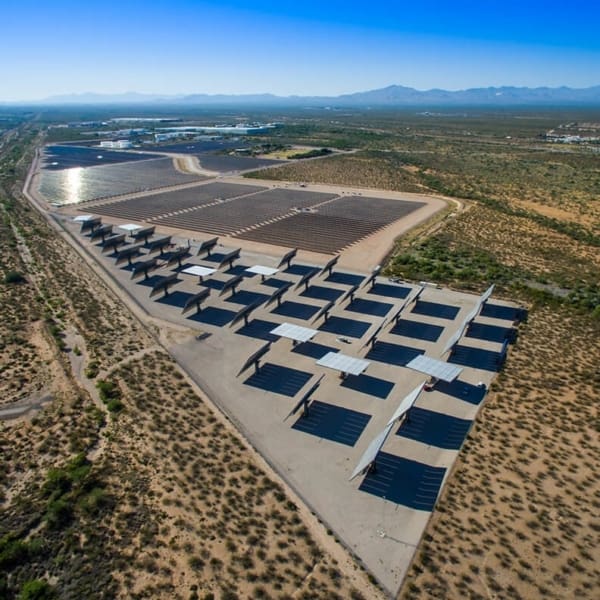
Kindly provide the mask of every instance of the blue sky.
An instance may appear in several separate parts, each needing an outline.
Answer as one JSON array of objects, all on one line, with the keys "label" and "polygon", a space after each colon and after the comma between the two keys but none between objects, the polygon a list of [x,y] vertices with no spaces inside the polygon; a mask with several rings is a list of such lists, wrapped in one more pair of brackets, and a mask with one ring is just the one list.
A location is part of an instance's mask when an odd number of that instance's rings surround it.
[{"label": "blue sky", "polygon": [[166,94],[187,93],[241,93],[270,92],[282,95],[334,95],[398,84],[423,89],[438,88],[451,89],[496,85],[587,87],[600,84],[600,4],[593,0],[501,1],[489,0],[359,2],[335,0],[255,1],[131,0],[92,2],[24,0],[3,0],[0,15],[0,100],[38,99],[57,94],[90,91],[108,93],[131,91]]}]

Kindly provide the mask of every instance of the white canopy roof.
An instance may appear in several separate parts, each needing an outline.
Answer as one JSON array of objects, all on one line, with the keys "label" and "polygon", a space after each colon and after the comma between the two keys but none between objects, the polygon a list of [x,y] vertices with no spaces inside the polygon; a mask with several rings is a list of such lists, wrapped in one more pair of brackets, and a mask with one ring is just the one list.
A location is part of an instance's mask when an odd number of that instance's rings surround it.
[{"label": "white canopy roof", "polygon": [[120,225],[118,227],[129,232],[136,231],[142,228],[142,226],[136,224],[130,223],[126,224]]},{"label": "white canopy roof", "polygon": [[340,371],[340,372],[355,375],[359,375],[366,370],[370,363],[371,362],[361,359],[352,357],[339,353],[329,352],[315,363],[318,365]]},{"label": "white canopy roof", "polygon": [[257,274],[264,276],[271,276],[279,272],[279,269],[260,265],[255,265],[248,268],[247,267],[246,272]]},{"label": "white canopy roof", "polygon": [[317,330],[304,327],[288,323],[284,323],[273,329],[270,333],[282,337],[291,339],[295,341],[304,342],[309,340],[317,334]]},{"label": "white canopy roof", "polygon": [[210,275],[216,272],[216,269],[197,265],[194,265],[180,271],[183,273],[200,276],[201,277]]},{"label": "white canopy roof", "polygon": [[432,358],[422,354],[411,360],[406,366],[409,368],[447,382],[451,382],[455,380],[462,371],[462,368],[452,364]]}]

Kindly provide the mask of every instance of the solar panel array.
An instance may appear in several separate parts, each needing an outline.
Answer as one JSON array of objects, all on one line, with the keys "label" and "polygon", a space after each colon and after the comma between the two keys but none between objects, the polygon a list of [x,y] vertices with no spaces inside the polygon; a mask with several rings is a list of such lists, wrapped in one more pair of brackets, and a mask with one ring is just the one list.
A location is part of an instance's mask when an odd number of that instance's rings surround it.
[{"label": "solar panel array", "polygon": [[210,183],[183,189],[149,195],[141,197],[117,200],[92,207],[93,211],[100,214],[118,218],[146,221],[153,221],[158,218],[164,224],[163,218],[176,214],[181,215],[182,219],[193,219],[192,212],[198,208],[217,202],[221,199],[227,199],[246,194],[251,194],[265,189],[264,187],[247,185],[233,185],[221,183]]},{"label": "solar panel array", "polygon": [[204,180],[207,177],[182,173],[174,169],[172,158],[158,158],[154,159],[83,168],[58,170],[42,170],[39,188],[40,193],[50,202],[60,204],[71,204],[106,198]]},{"label": "solar panel array", "polygon": [[297,247],[307,250],[324,253],[335,253],[420,208],[422,203],[353,196],[339,198],[321,205],[316,212],[303,212],[292,215],[287,218],[238,234],[237,237],[244,239],[277,245]]}]

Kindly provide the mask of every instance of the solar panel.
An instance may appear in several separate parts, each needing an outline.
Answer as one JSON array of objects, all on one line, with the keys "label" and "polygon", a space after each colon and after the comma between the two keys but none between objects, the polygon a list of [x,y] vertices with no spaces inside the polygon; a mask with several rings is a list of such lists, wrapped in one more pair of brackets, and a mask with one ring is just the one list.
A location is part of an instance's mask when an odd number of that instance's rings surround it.
[{"label": "solar panel", "polygon": [[181,260],[186,257],[190,256],[189,247],[180,247],[173,251],[170,255],[166,266],[169,267],[176,262],[181,268]]},{"label": "solar panel", "polygon": [[111,248],[116,249],[120,245],[124,244],[125,240],[126,234],[120,234],[111,237],[105,240],[102,244],[102,253]]},{"label": "solar panel", "polygon": [[248,316],[257,308],[263,303],[262,299],[248,305],[239,310],[233,318],[230,323],[230,327],[232,327],[239,321],[243,318],[246,325],[248,324]]},{"label": "solar panel", "polygon": [[168,289],[170,285],[172,285],[178,281],[177,276],[177,272],[169,275],[162,277],[152,288],[150,295],[151,298],[163,289],[166,295],[168,295]]},{"label": "solar panel", "polygon": [[218,266],[219,270],[224,264],[229,264],[230,268],[232,267],[233,261],[239,258],[241,252],[241,248],[237,248],[239,249],[234,250],[223,256],[223,257]]},{"label": "solar panel", "polygon": [[143,228],[139,229],[136,231],[131,233],[132,238],[136,241],[142,239],[147,242],[149,237],[153,235],[155,231],[155,226],[150,226]]},{"label": "solar panel", "polygon": [[335,301],[331,300],[323,307],[318,312],[313,319],[312,323],[313,322],[317,321],[321,316],[325,316],[325,320],[327,320],[327,317],[329,312],[333,307],[335,305]]},{"label": "solar panel", "polygon": [[102,221],[100,217],[91,217],[93,218],[87,218],[84,222],[83,220],[80,230],[80,234],[88,230],[93,230],[97,227],[101,225]]},{"label": "solar panel", "polygon": [[463,323],[447,342],[441,354],[442,356],[452,348],[458,341],[461,337],[464,331],[465,325]]},{"label": "solar panel", "polygon": [[299,342],[304,342],[308,341],[318,333],[318,331],[313,329],[308,328],[288,323],[284,323],[273,329],[270,333],[278,336],[287,338]]},{"label": "solar panel", "polygon": [[116,265],[118,265],[127,259],[129,264],[131,264],[131,259],[136,256],[138,256],[141,252],[141,245],[133,245],[126,248],[120,250],[117,254]]},{"label": "solar panel", "polygon": [[88,214],[86,215],[79,215],[73,218],[73,221],[76,222],[82,223],[90,220],[94,218],[92,214]]},{"label": "solar panel", "polygon": [[308,285],[308,283],[319,271],[318,267],[314,269],[306,272],[296,285],[295,288],[296,289],[300,288],[304,284],[307,289]]},{"label": "solar panel", "polygon": [[292,259],[296,257],[298,249],[296,248],[292,250],[291,250],[284,255],[277,266],[279,268],[281,268],[285,263],[289,269],[291,262]]},{"label": "solar panel", "polygon": [[376,278],[380,272],[382,267],[378,264],[373,270],[371,274],[365,281],[362,286],[365,287],[369,285],[369,284],[373,284]]},{"label": "solar panel", "polygon": [[316,362],[317,365],[339,371],[343,374],[359,375],[367,369],[370,364],[370,362],[363,359],[352,357],[336,352],[329,352]]},{"label": "solar panel", "polygon": [[388,424],[384,430],[377,436],[373,439],[362,456],[349,479],[352,480],[370,466],[375,460],[381,448],[384,444],[392,428],[393,424]]},{"label": "solar panel", "polygon": [[157,258],[152,258],[147,260],[134,263],[131,278],[135,278],[139,273],[144,272],[147,279],[148,271],[149,271],[158,267]]},{"label": "solar panel", "polygon": [[361,349],[366,347],[368,345],[374,345],[380,332],[383,330],[387,323],[387,318],[383,318],[382,322],[380,324],[364,345],[363,345]]},{"label": "solar panel", "polygon": [[303,406],[305,406],[305,411],[308,405],[310,398],[318,388],[321,382],[324,377],[323,373],[319,378],[303,396],[300,401],[299,401],[285,418],[284,421],[298,412],[299,409]]},{"label": "solar panel", "polygon": [[266,307],[269,305],[277,299],[278,307],[281,301],[281,297],[289,290],[292,285],[292,282],[287,282],[277,289],[275,291],[271,296],[266,303]]},{"label": "solar panel", "polygon": [[196,306],[197,312],[199,312],[201,303],[209,297],[210,293],[210,288],[206,288],[189,298],[185,304],[182,310],[182,314],[188,311],[192,306]]},{"label": "solar panel", "polygon": [[423,389],[425,382],[423,382],[412,391],[402,400],[392,416],[388,422],[388,426],[393,424],[395,421],[399,420],[402,416],[408,412],[415,402]]},{"label": "solar panel", "polygon": [[490,298],[496,284],[492,284],[481,297],[480,300],[480,304],[484,304]]},{"label": "solar panel", "polygon": [[158,249],[162,255],[163,248],[171,244],[171,236],[164,236],[164,237],[153,240],[146,243],[146,247],[149,249],[149,253],[153,253]]},{"label": "solar panel", "polygon": [[330,275],[333,268],[337,263],[339,261],[340,255],[337,255],[334,257],[321,269],[320,274],[329,273]]},{"label": "solar panel", "polygon": [[351,301],[354,299],[354,296],[360,285],[356,284],[351,287],[341,299],[340,301],[340,305],[348,299]]},{"label": "solar panel", "polygon": [[124,230],[129,233],[131,234],[136,231],[143,228],[142,227],[142,226],[132,223],[127,223],[129,224],[119,225],[118,228]]},{"label": "solar panel", "polygon": [[92,231],[90,236],[90,240],[94,240],[101,236],[103,241],[107,235],[112,234],[112,230],[113,226],[110,224],[106,224],[100,226]]},{"label": "solar panel", "polygon": [[232,290],[232,295],[235,294],[236,289],[237,285],[243,281],[243,275],[238,275],[225,282],[218,296],[223,296],[227,291]]},{"label": "solar panel", "polygon": [[237,375],[238,376],[254,364],[257,371],[258,369],[258,362],[264,355],[268,353],[272,342],[268,342],[249,357],[244,364],[240,370]]},{"label": "solar panel", "polygon": [[197,255],[199,255],[203,252],[206,252],[210,256],[212,249],[217,245],[219,237],[215,237],[208,240],[203,241],[198,248]]},{"label": "solar panel", "polygon": [[410,304],[418,299],[423,291],[424,288],[421,285],[419,288],[415,288],[407,297],[399,308],[390,319],[397,323],[400,317],[403,310]]},{"label": "solar panel", "polygon": [[452,382],[459,376],[463,369],[455,365],[429,357],[423,354],[420,354],[405,365],[409,368],[447,382]]}]

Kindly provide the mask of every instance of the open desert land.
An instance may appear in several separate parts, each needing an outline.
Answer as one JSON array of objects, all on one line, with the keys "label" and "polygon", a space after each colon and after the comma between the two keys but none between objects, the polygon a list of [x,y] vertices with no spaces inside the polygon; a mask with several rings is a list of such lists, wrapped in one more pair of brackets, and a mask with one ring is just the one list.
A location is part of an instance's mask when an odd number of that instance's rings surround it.
[{"label": "open desert land", "polygon": [[[236,397],[226,383],[234,367],[223,370],[214,397],[231,396],[233,404],[216,406],[201,390],[222,366],[210,363],[227,344],[238,367],[250,340],[236,344],[229,331],[220,338],[211,329],[202,346],[189,346],[198,330],[177,317],[162,318],[151,300],[133,301],[134,293],[115,293],[107,274],[109,259],[83,239],[81,255],[69,244],[80,235],[69,223],[77,211],[69,209],[49,224],[21,194],[27,170],[44,135],[39,125],[23,124],[2,147],[2,234],[3,372],[2,434],[0,565],[9,575],[0,581],[0,589],[13,596],[30,580],[45,579],[62,597],[267,598],[375,598],[388,595],[404,580],[401,598],[594,598],[600,583],[599,558],[598,403],[600,342],[599,155],[589,148],[545,143],[538,134],[568,116],[479,115],[472,118],[382,115],[340,116],[340,122],[300,118],[282,134],[281,143],[357,150],[349,154],[292,162],[224,182],[294,188],[300,183],[324,194],[342,186],[357,195],[430,200],[431,213],[410,216],[341,251],[339,267],[364,274],[392,251],[383,271],[414,286],[423,279],[449,287],[438,292],[467,312],[479,293],[493,282],[501,305],[525,304],[529,312],[500,372],[481,407],[473,407],[469,418],[477,417],[459,451],[437,457],[448,468],[434,512],[422,511],[410,550],[390,578],[374,569],[386,592],[346,552],[367,553],[351,544],[349,528],[324,526],[305,504],[306,477],[289,456],[276,470],[292,465],[282,480],[273,469],[272,443],[246,443],[261,421],[236,421]],[[377,554],[388,543],[393,563],[404,532],[394,530],[393,518],[404,511],[385,501],[381,513],[364,516],[381,522]],[[277,247],[237,236],[220,238],[227,248],[243,246],[247,257],[267,262]],[[307,505],[335,521],[335,506],[316,494]],[[301,251],[299,261],[322,266],[328,256]],[[182,237],[206,239],[197,230],[162,229]],[[325,477],[347,458],[338,452],[323,470]],[[347,506],[369,512],[370,506],[350,495]],[[261,424],[273,430],[275,443],[286,444],[274,421]],[[393,379],[391,367],[378,367],[377,377]],[[248,397],[264,400],[265,392],[248,391]],[[123,291],[136,286],[115,278]],[[175,182],[177,189],[205,184]],[[286,408],[273,403],[273,417]],[[336,394],[331,381],[322,393]]]},{"label": "open desert land", "polygon": [[2,233],[3,257],[3,369],[18,386],[3,382],[3,406],[41,392],[52,397],[44,407],[2,422],[2,525],[1,534],[2,594],[11,597],[42,579],[63,598],[161,597],[165,598],[310,597],[368,598],[382,595],[364,573],[241,438],[158,344],[159,334],[169,338],[170,328],[162,322],[149,327],[140,323],[47,222],[19,194],[38,136],[25,125],[13,138],[10,156],[3,154],[4,164],[14,175],[4,180]]}]

